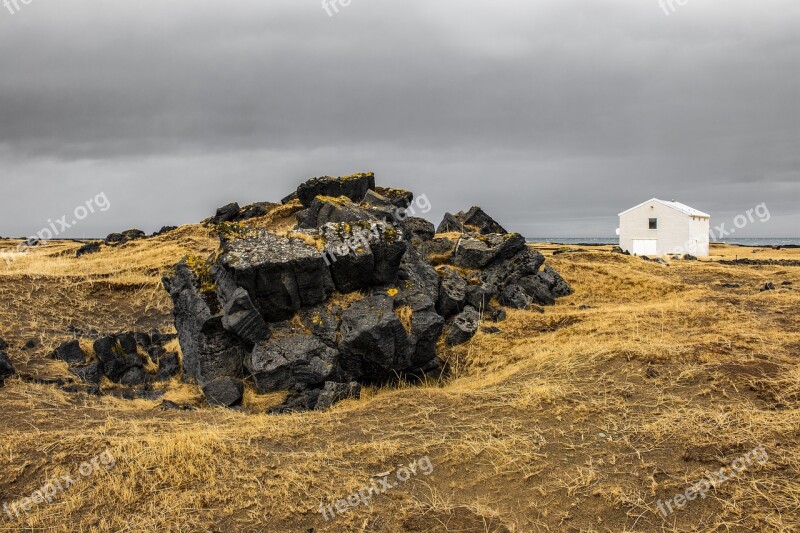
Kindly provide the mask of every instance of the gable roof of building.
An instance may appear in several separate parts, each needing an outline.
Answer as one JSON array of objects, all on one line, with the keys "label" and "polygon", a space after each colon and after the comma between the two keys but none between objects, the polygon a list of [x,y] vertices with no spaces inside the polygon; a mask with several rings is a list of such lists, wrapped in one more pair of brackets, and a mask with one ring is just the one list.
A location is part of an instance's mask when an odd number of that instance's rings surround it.
[{"label": "gable roof of building", "polygon": [[620,213],[619,216],[622,216],[649,203],[657,202],[671,208],[679,211],[688,216],[704,218],[710,218],[710,215],[679,202],[671,201],[665,201],[655,198],[649,200]]}]

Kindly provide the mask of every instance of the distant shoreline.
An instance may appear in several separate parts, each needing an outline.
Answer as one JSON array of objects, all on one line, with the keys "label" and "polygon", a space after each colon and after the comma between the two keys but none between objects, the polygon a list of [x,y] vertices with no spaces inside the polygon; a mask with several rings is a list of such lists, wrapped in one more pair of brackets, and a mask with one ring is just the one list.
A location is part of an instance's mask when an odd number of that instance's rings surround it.
[{"label": "distant shoreline", "polygon": [[[751,239],[735,239],[716,242],[712,242],[711,245],[726,245],[747,248],[760,248],[780,246],[782,248],[800,248],[800,238],[755,238]],[[618,238],[593,238],[589,239],[583,238],[527,238],[527,242],[532,243],[545,243],[554,245],[594,247],[607,246],[614,246],[619,244]]]}]

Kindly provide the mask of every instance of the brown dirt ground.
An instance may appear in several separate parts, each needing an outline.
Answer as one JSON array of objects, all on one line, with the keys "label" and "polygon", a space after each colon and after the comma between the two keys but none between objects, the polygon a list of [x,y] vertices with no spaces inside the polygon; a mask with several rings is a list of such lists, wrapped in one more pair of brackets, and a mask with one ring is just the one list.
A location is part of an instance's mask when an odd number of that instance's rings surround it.
[{"label": "brown dirt ground", "polygon": [[[468,345],[444,351],[454,373],[420,387],[405,385],[367,390],[361,400],[344,402],[329,412],[271,416],[262,413],[280,397],[258,397],[249,389],[241,412],[204,408],[195,387],[172,381],[164,398],[198,406],[197,411],[161,411],[156,401],[88,397],[12,377],[0,391],[0,505],[31,494],[55,475],[75,473],[82,462],[108,449],[117,460],[115,468],[92,475],[13,523],[0,514],[0,531],[351,531],[355,532],[702,531],[800,531],[800,267],[719,265],[717,259],[736,256],[800,259],[800,250],[759,250],[715,245],[711,262],[675,261],[666,267],[609,252],[609,246],[553,255],[558,246],[540,245],[548,260],[575,288],[575,294],[542,313],[512,310],[496,335],[481,333]],[[170,302],[158,284],[161,274],[187,252],[213,250],[214,238],[203,228],[194,225],[170,234],[74,260],[75,243],[54,243],[0,269],[0,336],[11,342],[10,357],[21,370],[67,338],[69,325],[108,331],[170,327]],[[664,519],[655,502],[669,498],[761,444],[770,458]],[[327,523],[317,510],[322,501],[327,505],[373,483],[376,476],[425,456],[430,458],[433,474],[418,475]],[[33,351],[20,349],[32,337],[40,343]],[[758,291],[769,280],[779,286],[777,291]]]}]

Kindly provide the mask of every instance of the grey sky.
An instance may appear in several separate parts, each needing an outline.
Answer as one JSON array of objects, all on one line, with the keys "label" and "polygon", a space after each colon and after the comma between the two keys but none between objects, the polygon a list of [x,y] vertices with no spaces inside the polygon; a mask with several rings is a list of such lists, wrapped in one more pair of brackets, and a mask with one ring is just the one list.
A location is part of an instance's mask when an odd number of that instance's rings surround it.
[{"label": "grey sky", "polygon": [[427,196],[434,208],[427,217],[437,223],[443,213],[480,205],[510,229],[532,236],[613,236],[619,212],[652,197],[677,200],[712,214],[713,225],[766,201],[773,219],[737,232],[737,236],[800,236],[800,4],[795,0],[690,0],[667,16],[657,0],[504,0],[500,2],[461,0],[354,0],[330,18],[317,0],[211,2],[206,0],[33,0],[14,14],[0,7],[0,235],[29,235],[103,191],[113,207],[81,222],[65,236],[100,236],[134,226],[151,232],[161,226],[200,221],[225,202],[277,201],[307,177],[375,170],[379,184],[402,187]]}]

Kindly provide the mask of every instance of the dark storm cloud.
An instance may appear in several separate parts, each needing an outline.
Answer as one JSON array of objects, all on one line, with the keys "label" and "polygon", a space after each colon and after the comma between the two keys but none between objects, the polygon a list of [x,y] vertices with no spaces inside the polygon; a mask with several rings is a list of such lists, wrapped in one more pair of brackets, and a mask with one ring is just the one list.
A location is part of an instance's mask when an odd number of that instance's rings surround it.
[{"label": "dark storm cloud", "polygon": [[795,235],[800,217],[800,104],[800,5],[790,0],[760,2],[689,2],[667,17],[656,1],[554,0],[534,3],[511,0],[502,2],[354,0],[330,18],[317,0],[230,3],[190,0],[155,2],[34,0],[14,15],[0,10],[0,171],[3,175],[0,234],[28,234],[102,190],[114,208],[82,222],[71,235],[98,235],[133,225],[151,230],[162,225],[197,221],[225,201],[277,200],[308,176],[375,170],[380,181],[426,194],[434,206],[430,218],[479,203],[508,226],[529,235],[613,236],[617,213],[652,196],[681,200],[724,219],[766,201],[774,217],[767,225],[747,229],[751,235]]}]

